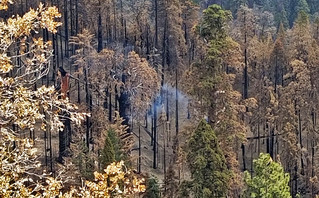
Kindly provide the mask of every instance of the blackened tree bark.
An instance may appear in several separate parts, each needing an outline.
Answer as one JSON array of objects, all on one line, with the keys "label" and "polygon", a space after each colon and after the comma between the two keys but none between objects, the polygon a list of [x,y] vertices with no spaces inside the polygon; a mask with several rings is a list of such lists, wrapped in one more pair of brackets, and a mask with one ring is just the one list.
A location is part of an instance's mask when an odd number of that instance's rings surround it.
[{"label": "blackened tree bark", "polygon": [[[244,70],[244,83],[243,98],[246,99],[248,98],[248,65],[247,48],[247,31],[245,28],[244,43],[245,47],[244,52],[244,65],[245,63]],[[244,25],[246,22],[246,15],[244,12]]]},{"label": "blackened tree bark", "polygon": [[155,5],[154,5],[155,7],[155,47],[158,48],[158,0],[156,0],[154,1]]},{"label": "blackened tree bark", "polygon": [[[129,93],[124,87],[125,86],[121,86],[120,89],[119,106],[119,111],[120,117],[122,117],[124,119],[123,124],[129,126],[130,126],[129,121],[130,117],[129,116],[130,112],[130,108]],[[127,76],[124,73],[122,76],[122,83],[125,84]],[[129,127],[128,132],[130,132],[130,128]]]},{"label": "blackened tree bark", "polygon": [[[178,88],[178,69],[177,65],[175,70],[176,74],[176,90],[175,88],[176,99],[175,104],[176,102],[176,115],[175,119],[176,123],[175,122],[176,126],[176,137],[178,141],[179,127],[179,103]],[[179,146],[178,144],[177,142],[177,146]]]},{"label": "blackened tree bark", "polygon": [[65,38],[64,43],[65,41],[64,45],[65,43],[65,57],[69,57],[68,44],[69,38],[68,23],[68,7],[67,0],[64,0],[64,18],[65,34]]},{"label": "blackened tree bark", "polygon": [[246,171],[247,170],[246,166],[246,162],[245,155],[246,157],[245,150],[245,146],[243,143],[241,147],[242,151],[243,163],[243,170]]},{"label": "blackened tree bark", "polygon": [[101,9],[101,1],[99,1],[98,16],[98,52],[100,52],[102,50],[103,46],[102,47],[103,43],[103,39],[102,24]]},{"label": "blackened tree bark", "polygon": [[63,157],[65,156],[66,146],[66,135],[65,130],[61,130],[63,131],[59,131],[59,151],[58,162],[63,163]]},{"label": "blackened tree bark", "polygon": [[141,173],[141,127],[139,124],[139,137],[138,135],[139,141],[138,139],[139,143],[138,141],[139,145],[139,149],[138,162],[138,173]]},{"label": "blackened tree bark", "polygon": [[113,0],[113,12],[114,24],[113,29],[114,27],[113,32],[114,39],[116,42],[117,38],[117,24],[116,9],[116,2],[117,1]]},{"label": "blackened tree bark", "polygon": [[109,112],[109,116],[108,114],[110,123],[112,120],[112,94],[110,91],[108,94],[109,102],[108,100],[109,110],[108,108]]},{"label": "blackened tree bark", "polygon": [[[162,58],[162,69],[161,73],[162,72],[161,76],[162,76],[161,82],[161,86],[163,89],[165,77],[165,68],[167,57],[167,51],[166,47],[167,41],[167,16],[165,19],[164,32],[163,41]],[[162,99],[163,97],[163,93],[161,93]]]},{"label": "blackened tree bark", "polygon": [[[88,75],[89,70],[87,66],[86,67],[84,71],[85,73],[85,83],[86,99],[86,103],[89,108],[89,110],[91,110],[90,101],[91,100],[90,93],[88,78],[89,73]],[[87,116],[86,119],[86,144],[87,148],[89,148],[90,142],[90,127],[91,121],[89,116]]]},{"label": "blackened tree bark", "polygon": [[153,111],[154,115],[153,113],[154,120],[153,118],[154,123],[153,128],[154,126],[153,131],[153,168],[156,169],[157,167],[157,148],[158,150],[157,145],[158,147],[157,142],[157,102],[158,102],[156,98],[154,105],[153,106],[154,110]]}]

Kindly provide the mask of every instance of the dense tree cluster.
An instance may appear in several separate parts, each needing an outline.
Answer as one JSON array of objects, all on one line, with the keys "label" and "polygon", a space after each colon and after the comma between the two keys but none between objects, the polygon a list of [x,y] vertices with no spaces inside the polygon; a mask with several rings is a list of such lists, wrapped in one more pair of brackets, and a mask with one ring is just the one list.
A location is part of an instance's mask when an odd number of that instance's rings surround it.
[{"label": "dense tree cluster", "polygon": [[[56,196],[75,197],[124,197],[145,191],[142,197],[298,197],[319,197],[318,127],[317,122],[318,109],[319,17],[319,1],[315,0],[94,0],[48,0],[42,1],[2,0],[0,6],[0,171],[1,197],[52,197]],[[145,182],[136,175],[147,178]],[[63,178],[58,170],[64,170]]]}]

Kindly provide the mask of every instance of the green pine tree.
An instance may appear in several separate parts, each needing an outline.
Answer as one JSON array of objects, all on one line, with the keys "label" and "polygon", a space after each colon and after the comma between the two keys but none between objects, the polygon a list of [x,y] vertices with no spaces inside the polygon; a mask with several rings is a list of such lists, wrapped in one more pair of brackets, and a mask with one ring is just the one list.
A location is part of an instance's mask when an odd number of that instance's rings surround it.
[{"label": "green pine tree", "polygon": [[286,28],[290,27],[289,26],[289,21],[287,15],[288,17],[288,15],[285,9],[283,8],[282,10],[275,13],[275,18],[276,26],[279,27],[280,27],[281,24]]},{"label": "green pine tree", "polygon": [[289,180],[289,174],[284,172],[283,167],[278,163],[272,160],[269,154],[265,154],[261,153],[259,158],[253,162],[254,172],[253,178],[250,173],[246,171],[245,174],[245,182],[247,186],[247,190],[245,192],[245,197],[254,198],[289,198],[291,197],[289,185],[288,186]]},{"label": "green pine tree", "polygon": [[221,198],[226,196],[228,187],[228,184],[231,172],[227,169],[226,162],[225,158],[222,151],[219,146],[215,133],[209,124],[204,120],[202,120],[195,131],[190,140],[188,144],[189,150],[187,156],[187,161],[192,175],[193,181],[185,182],[190,188],[187,190],[196,198],[213,198],[217,197]]},{"label": "green pine tree", "polygon": [[290,15],[289,20],[290,26],[292,26],[294,21],[297,19],[298,15],[300,12],[304,12],[307,15],[311,14],[310,13],[310,9],[308,4],[306,0],[299,0],[295,1],[291,1],[290,4]]},{"label": "green pine tree", "polygon": [[153,177],[149,177],[146,181],[146,190],[144,195],[143,198],[160,198],[160,191],[158,181],[156,177],[152,176]]},{"label": "green pine tree", "polygon": [[83,177],[86,179],[93,179],[94,177],[94,161],[91,157],[90,159],[90,154],[88,149],[84,141],[79,141],[76,145],[75,149],[74,150],[75,157],[73,159],[73,163],[75,164],[79,171],[82,177]]},{"label": "green pine tree", "polygon": [[201,36],[209,40],[209,41],[216,40],[224,40],[227,35],[225,27],[227,23],[232,17],[231,12],[223,9],[218,5],[217,4],[213,4],[203,11],[203,19],[199,26],[196,28],[198,29]]},{"label": "green pine tree", "polygon": [[306,0],[299,0],[296,11],[297,11],[297,13],[301,12],[302,11],[306,12],[304,13],[310,14],[310,9],[308,4]]},{"label": "green pine tree", "polygon": [[115,154],[114,147],[109,136],[107,135],[105,138],[104,148],[102,150],[100,154],[100,165],[101,169],[103,169],[108,165],[115,161]]},{"label": "green pine tree", "polygon": [[120,140],[118,136],[114,130],[112,129],[111,128],[108,132],[108,136],[113,146],[115,158],[115,161],[118,161],[125,160],[125,156],[123,156],[123,153],[121,149]]}]

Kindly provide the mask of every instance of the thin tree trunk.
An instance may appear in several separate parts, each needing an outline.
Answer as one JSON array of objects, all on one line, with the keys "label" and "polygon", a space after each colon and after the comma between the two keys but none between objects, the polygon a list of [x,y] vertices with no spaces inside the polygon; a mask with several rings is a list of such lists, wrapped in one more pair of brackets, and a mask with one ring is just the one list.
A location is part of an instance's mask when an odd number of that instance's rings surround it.
[{"label": "thin tree trunk", "polygon": [[258,155],[258,157],[261,151],[260,148],[261,147],[260,136],[260,124],[258,119],[257,133],[258,137],[257,143],[258,145],[258,151],[257,149]]},{"label": "thin tree trunk", "polygon": [[65,34],[65,55],[68,59],[69,56],[68,45],[69,36],[68,27],[68,11],[67,0],[64,0],[64,18]]},{"label": "thin tree trunk", "polygon": [[[166,136],[168,135],[167,130],[168,125],[167,127],[167,125],[163,125],[163,163],[164,175],[164,179],[166,179],[166,146],[168,143],[166,141]],[[164,185],[164,191],[166,194],[166,185]]]},{"label": "thin tree trunk", "polygon": [[64,58],[63,49],[63,41],[61,28],[59,32],[60,36],[60,47],[61,57],[60,55],[61,59],[61,67],[63,67],[63,56]]},{"label": "thin tree trunk", "polygon": [[102,24],[101,9],[101,1],[99,0],[98,16],[98,52],[102,51],[103,47],[102,44],[103,46],[103,39]]},{"label": "thin tree trunk", "polygon": [[115,85],[115,111],[116,111],[120,110],[118,108],[118,103],[119,99],[118,94],[117,85]]},{"label": "thin tree trunk", "polygon": [[48,127],[49,129],[48,128],[49,132],[49,145],[50,157],[49,155],[50,159],[50,172],[54,172],[53,169],[53,162],[52,147],[52,135],[50,126]]},{"label": "thin tree trunk", "polygon": [[71,2],[69,2],[70,6],[70,18],[69,16],[70,20],[70,35],[73,36],[74,34],[74,20],[73,16],[74,18],[73,13],[74,13],[72,0],[68,0]]},{"label": "thin tree trunk", "polygon": [[[81,81],[77,80],[77,101],[79,105],[81,102],[81,87],[80,82]],[[79,79],[80,79],[80,75],[78,72],[77,77]]]},{"label": "thin tree trunk", "polygon": [[56,41],[55,37],[56,38],[54,34],[52,34],[52,42],[53,46],[52,46],[54,51],[53,52],[54,56],[53,54],[53,65],[52,78],[52,82],[53,80],[55,86],[56,83],[56,74],[58,62],[58,56],[57,58],[58,53],[57,52],[58,46],[56,44],[55,39]]},{"label": "thin tree trunk", "polygon": [[44,148],[45,160],[45,164],[46,168],[48,165],[48,161],[47,150],[48,152],[47,145],[47,139],[48,127],[46,127],[46,130],[44,132]]},{"label": "thin tree trunk", "polygon": [[274,128],[271,128],[270,133],[270,155],[273,160],[275,158],[274,153]]},{"label": "thin tree trunk", "polygon": [[116,11],[116,2],[117,1],[113,0],[113,11],[114,25],[114,40],[117,40],[117,26]]},{"label": "thin tree trunk", "polygon": [[[86,67],[84,71],[85,73],[85,83],[86,99],[86,103],[89,107],[89,109],[91,109],[90,104],[90,94],[88,80],[88,68]],[[90,138],[90,118],[88,115],[86,118],[86,145],[89,150]]]},{"label": "thin tree trunk", "polygon": [[59,154],[58,161],[61,163],[63,163],[63,157],[65,156],[66,144],[66,136],[65,129],[61,131],[59,131]]},{"label": "thin tree trunk", "polygon": [[246,170],[246,165],[245,154],[246,156],[245,151],[245,146],[243,143],[241,147],[242,151],[243,163],[243,170],[246,171],[247,169]]},{"label": "thin tree trunk", "polygon": [[139,150],[138,165],[138,173],[141,173],[141,127],[139,124],[139,137],[138,135],[139,139],[138,141],[139,146]]},{"label": "thin tree trunk", "polygon": [[123,33],[124,25],[123,9],[123,2],[124,1],[120,0],[120,10],[121,14],[120,12],[121,18],[120,16],[121,20],[120,18],[121,24],[121,34],[120,35],[122,39],[124,35]]},{"label": "thin tree trunk", "polygon": [[[175,88],[176,99],[175,104],[176,102],[176,115],[175,120],[176,118],[175,122],[176,121],[175,123],[176,127],[176,137],[178,140],[179,130],[179,102],[178,87],[178,70],[177,65],[175,70],[176,84],[176,90]],[[177,146],[179,146],[178,144]]]},{"label": "thin tree trunk", "polygon": [[[247,49],[247,32],[245,32],[244,39],[244,43],[245,47],[244,52],[244,61],[245,65],[244,70],[244,92],[243,96],[245,100],[246,99],[248,98],[248,66]],[[246,13],[244,13],[244,25],[246,22]]]},{"label": "thin tree trunk", "polygon": [[156,169],[157,167],[157,102],[155,99],[155,103],[153,107],[153,112],[154,114],[153,113],[154,120],[153,118],[154,123],[153,128],[153,168]]},{"label": "thin tree trunk", "polygon": [[278,69],[279,71],[278,67],[278,57],[276,54],[276,59],[275,63],[276,61],[275,65],[276,63],[275,68],[275,88],[274,92],[277,93],[277,89],[279,78],[278,80],[279,76],[279,75],[278,71],[279,73]]},{"label": "thin tree trunk", "polygon": [[[166,37],[167,31],[167,16],[165,19],[164,31],[163,42],[162,59],[162,69],[161,73],[162,71],[161,77],[162,75],[161,84],[162,89],[163,89],[165,77],[165,68],[167,56],[166,58],[167,51],[166,48],[167,38]],[[163,93],[161,93],[163,99]]]},{"label": "thin tree trunk", "polygon": [[113,93],[109,92],[109,97],[108,95],[109,99],[109,120],[111,123],[112,119],[112,94]]},{"label": "thin tree trunk", "polygon": [[[315,174],[314,170],[315,162],[314,156],[315,154],[315,144],[313,140],[312,142],[311,157],[311,177],[314,178]],[[315,184],[311,183],[311,192],[312,196],[310,197],[314,197],[314,185]]]},{"label": "thin tree trunk", "polygon": [[158,48],[158,0],[155,0],[154,4],[155,2],[155,47]]},{"label": "thin tree trunk", "polygon": [[149,60],[150,49],[149,36],[149,26],[147,23],[146,30],[146,50],[147,60]]},{"label": "thin tree trunk", "polygon": [[76,15],[75,20],[75,34],[77,35],[79,32],[79,23],[78,19],[79,21],[78,12],[78,0],[75,0],[75,11]]},{"label": "thin tree trunk", "polygon": [[[301,116],[301,112],[302,111],[298,110],[298,125],[299,131],[298,129],[299,133],[299,141],[301,149],[303,149],[302,134],[302,129]],[[301,174],[304,175],[304,166],[303,155],[301,151],[300,155],[301,165]]]}]

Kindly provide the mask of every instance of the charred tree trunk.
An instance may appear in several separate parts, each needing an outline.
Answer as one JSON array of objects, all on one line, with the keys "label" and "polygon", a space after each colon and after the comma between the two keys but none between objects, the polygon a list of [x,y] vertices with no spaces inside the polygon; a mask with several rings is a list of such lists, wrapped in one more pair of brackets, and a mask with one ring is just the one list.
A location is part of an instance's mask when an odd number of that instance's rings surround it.
[{"label": "charred tree trunk", "polygon": [[149,60],[150,50],[149,34],[150,29],[149,25],[147,25],[146,28],[146,50],[147,60]]},{"label": "charred tree trunk", "polygon": [[65,123],[65,128],[67,132],[67,140],[66,145],[69,149],[70,148],[70,144],[72,140],[72,134],[71,125],[70,116],[68,115],[66,115],[66,119],[64,125]]},{"label": "charred tree trunk", "polygon": [[244,75],[244,95],[243,93],[244,99],[247,99],[248,97],[248,73],[247,58],[247,50],[245,47],[244,53],[245,53],[244,57],[245,55],[245,60]]},{"label": "charred tree trunk", "polygon": [[261,151],[260,147],[261,149],[260,135],[260,122],[258,119],[257,132],[258,139],[257,142],[257,147],[258,157],[259,155]]},{"label": "charred tree trunk", "polygon": [[114,98],[115,102],[114,101],[115,105],[114,108],[115,106],[115,111],[118,111],[119,110],[118,105],[119,100],[118,93],[117,85],[115,85],[115,94]]},{"label": "charred tree trunk", "polygon": [[[247,32],[245,32],[244,39],[244,43],[245,47],[244,52],[244,65],[245,63],[244,70],[244,89],[243,98],[246,99],[248,98],[248,65],[247,48]],[[246,14],[244,13],[245,17],[244,15],[244,23],[246,23]]]},{"label": "charred tree trunk", "polygon": [[111,21],[110,10],[111,12],[110,6],[107,6],[106,17],[106,21],[105,25],[106,23],[106,26],[107,40],[109,44],[112,40],[112,34]]},{"label": "charred tree trunk", "polygon": [[44,132],[44,147],[45,161],[45,165],[47,168],[48,164],[48,158],[47,154],[48,150],[47,145],[47,138],[48,140],[47,136],[48,130],[48,126]]},{"label": "charred tree trunk", "polygon": [[276,129],[272,128],[271,127],[270,134],[270,152],[269,153],[272,159],[275,159],[274,150],[274,136],[275,138],[274,130]]},{"label": "charred tree trunk", "polygon": [[102,51],[103,47],[103,39],[102,24],[101,9],[101,3],[99,0],[98,16],[98,52]]},{"label": "charred tree trunk", "polygon": [[108,94],[109,99],[108,103],[109,107],[108,111],[109,109],[109,120],[111,123],[112,119],[112,94],[110,91]]},{"label": "charred tree trunk", "polygon": [[293,195],[296,195],[298,191],[298,166],[296,161],[294,169],[294,184]]},{"label": "charred tree trunk", "polygon": [[[298,126],[299,130],[298,128],[299,134],[299,141],[301,149],[303,149],[302,134],[302,127],[301,116],[301,112],[302,111],[298,110]],[[301,174],[304,175],[304,163],[302,150],[300,155],[301,165]]]},{"label": "charred tree trunk", "polygon": [[139,147],[138,162],[138,173],[141,173],[141,127],[139,124],[139,137],[138,135],[139,140],[138,141]]},{"label": "charred tree trunk", "polygon": [[[315,152],[315,148],[316,144],[315,146],[315,141],[312,141],[311,157],[311,177],[314,178],[315,174],[315,169],[314,171],[315,163],[315,158],[314,160]],[[311,194],[313,198],[314,196],[314,185],[312,182],[311,187]]]},{"label": "charred tree trunk", "polygon": [[[162,89],[163,89],[165,77],[165,68],[167,56],[166,57],[167,53],[166,46],[167,40],[166,36],[167,32],[167,16],[165,19],[164,31],[163,42],[162,59],[162,69],[161,73],[162,71],[161,77],[162,75],[161,84]],[[162,94],[161,92],[161,96],[164,96],[162,95],[163,93]],[[163,90],[161,91],[163,92]]]},{"label": "charred tree trunk", "polygon": [[276,54],[276,59],[275,63],[276,61],[275,65],[276,63],[275,68],[275,77],[274,75],[275,79],[275,88],[274,92],[277,93],[277,88],[279,81],[279,74],[278,61],[278,57]]},{"label": "charred tree trunk", "polygon": [[75,14],[76,12],[75,21],[75,34],[77,35],[79,32],[79,21],[78,12],[79,14],[78,7],[78,0],[75,0]]},{"label": "charred tree trunk", "polygon": [[[88,79],[89,81],[88,77],[89,73],[88,75],[89,70],[87,66],[86,67],[84,71],[85,73],[85,83],[86,99],[86,103],[89,108],[89,110],[91,110],[90,101],[91,100],[89,86]],[[88,115],[86,118],[86,145],[89,150],[90,146],[89,148],[90,143],[90,125],[91,123],[90,118]]]},{"label": "charred tree trunk", "polygon": [[120,33],[121,39],[122,39],[126,38],[124,36],[124,31],[123,33],[124,27],[124,23],[123,8],[123,0],[120,0],[120,16],[121,28],[121,32]]},{"label": "charred tree trunk", "polygon": [[154,1],[155,7],[155,47],[158,48],[158,0],[156,0]]},{"label": "charred tree trunk", "polygon": [[113,0],[113,11],[114,25],[113,29],[114,27],[114,33],[113,31],[114,35],[113,34],[114,38],[115,42],[117,39],[117,25],[116,10],[116,2],[117,1]]},{"label": "charred tree trunk", "polygon": [[153,118],[154,116],[153,121],[154,121],[153,128],[154,126],[153,131],[153,168],[156,169],[157,167],[157,148],[158,150],[157,145],[157,101],[156,99],[153,107]]},{"label": "charred tree trunk", "polygon": [[65,57],[69,57],[68,44],[69,37],[68,26],[68,7],[67,0],[64,0],[64,18],[65,34],[65,41],[64,39],[65,43],[64,43],[65,45]]},{"label": "charred tree trunk", "polygon": [[245,154],[246,156],[245,151],[245,146],[243,143],[241,147],[242,151],[243,163],[243,170],[246,171],[247,169],[246,170],[246,165]]},{"label": "charred tree trunk", "polygon": [[63,163],[63,157],[65,157],[66,145],[66,134],[65,129],[61,131],[59,131],[59,153],[58,162]]},{"label": "charred tree trunk", "polygon": [[49,153],[50,165],[50,172],[54,173],[52,172],[54,172],[53,169],[53,161],[52,146],[52,135],[50,125],[48,128],[49,143],[49,147],[50,155]]},{"label": "charred tree trunk", "polygon": [[59,32],[60,34],[60,47],[61,57],[60,55],[61,61],[61,65],[59,66],[63,67],[63,56],[64,58],[63,44],[62,32],[61,28]]},{"label": "charred tree trunk", "polygon": [[52,80],[54,83],[55,86],[56,82],[56,78],[57,74],[56,74],[58,63],[58,58],[57,54],[58,56],[57,49],[56,41],[55,37],[56,38],[54,34],[52,34],[52,42],[53,46],[52,47],[54,51],[53,52],[53,65]]},{"label": "charred tree trunk", "polygon": [[[129,115],[130,113],[130,109],[129,92],[126,90],[125,90],[124,86],[121,86],[120,90],[119,105],[119,111],[120,117],[122,117],[124,119],[123,124],[125,125],[130,126],[130,122],[129,124],[130,117]],[[126,82],[126,76],[124,73],[122,76],[122,81],[124,85]],[[129,127],[128,132],[132,132],[131,131],[130,127]]]},{"label": "charred tree trunk", "polygon": [[178,142],[179,128],[179,103],[178,88],[178,68],[177,65],[175,71],[176,83],[175,81],[176,85],[175,91],[176,97],[176,102],[175,100],[176,106],[176,112],[175,117],[176,115],[175,120],[176,130],[177,146],[177,147],[179,146]]}]

